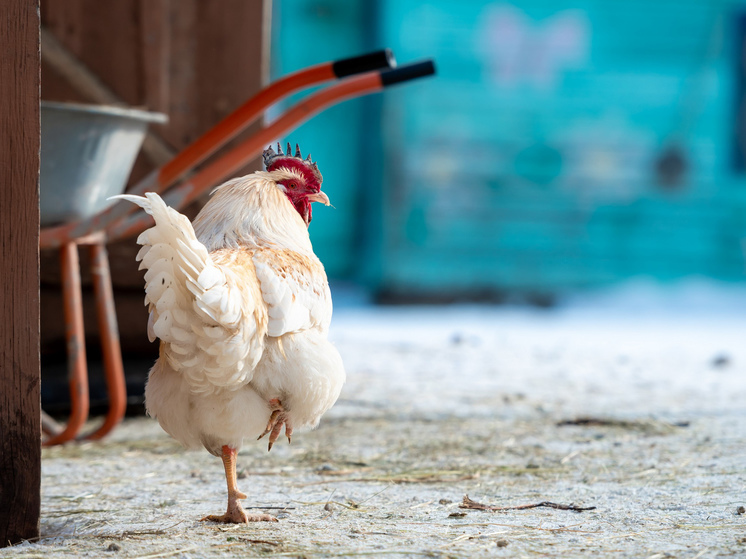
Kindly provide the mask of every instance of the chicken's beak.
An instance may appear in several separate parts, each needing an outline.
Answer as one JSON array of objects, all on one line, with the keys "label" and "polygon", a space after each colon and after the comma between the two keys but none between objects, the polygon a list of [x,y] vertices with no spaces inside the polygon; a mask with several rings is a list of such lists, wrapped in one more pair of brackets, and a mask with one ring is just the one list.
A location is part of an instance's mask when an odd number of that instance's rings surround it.
[{"label": "chicken's beak", "polygon": [[326,206],[330,206],[330,203],[329,199],[325,193],[320,191],[309,195],[308,194],[307,199],[312,202],[321,202]]}]

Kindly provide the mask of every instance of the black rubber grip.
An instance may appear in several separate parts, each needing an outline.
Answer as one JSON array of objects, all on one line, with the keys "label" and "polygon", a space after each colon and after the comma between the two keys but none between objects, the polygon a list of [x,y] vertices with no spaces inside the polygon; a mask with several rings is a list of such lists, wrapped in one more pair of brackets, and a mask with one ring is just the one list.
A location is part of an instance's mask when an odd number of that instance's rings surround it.
[{"label": "black rubber grip", "polygon": [[425,60],[427,61],[406,65],[395,69],[380,71],[382,85],[385,87],[402,82],[435,74],[435,66],[433,60]]},{"label": "black rubber grip", "polygon": [[332,63],[332,68],[336,77],[340,78],[356,74],[384,68],[396,68],[396,63],[395,58],[390,48],[362,55],[336,61]]}]

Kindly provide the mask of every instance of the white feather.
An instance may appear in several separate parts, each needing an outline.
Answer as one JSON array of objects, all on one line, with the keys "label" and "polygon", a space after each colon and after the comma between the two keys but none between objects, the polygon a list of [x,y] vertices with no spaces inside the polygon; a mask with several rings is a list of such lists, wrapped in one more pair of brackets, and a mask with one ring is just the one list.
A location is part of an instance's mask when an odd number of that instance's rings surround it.
[{"label": "white feather", "polygon": [[[129,196],[123,197],[141,206],[155,218],[155,226],[141,234],[137,240],[145,245],[139,254],[142,267],[146,269],[145,278],[146,303],[151,307],[148,330],[150,339],[159,338],[163,341],[167,362],[180,372],[190,384],[190,390],[199,393],[209,393],[219,389],[238,390],[251,379],[252,370],[244,368],[247,354],[262,345],[244,340],[256,332],[256,326],[251,325],[252,320],[242,321],[240,286],[230,282],[225,272],[215,265],[205,247],[198,240],[190,223],[185,217],[166,205],[157,194],[147,193],[145,197]],[[225,346],[234,346],[236,336],[245,342],[225,352]],[[189,348],[204,348],[200,354]]]}]

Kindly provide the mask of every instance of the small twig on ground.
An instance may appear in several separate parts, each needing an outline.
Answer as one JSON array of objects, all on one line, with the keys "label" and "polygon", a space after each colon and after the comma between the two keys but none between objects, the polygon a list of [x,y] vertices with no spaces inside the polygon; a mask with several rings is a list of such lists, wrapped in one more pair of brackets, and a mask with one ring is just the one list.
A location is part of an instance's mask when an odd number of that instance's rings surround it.
[{"label": "small twig on ground", "polygon": [[543,507],[561,510],[567,510],[575,512],[580,512],[597,509],[595,506],[587,507],[580,507],[573,504],[568,505],[555,503],[547,501],[543,501],[538,503],[514,506],[502,507],[491,505],[487,505],[474,501],[465,495],[462,503],[458,508],[467,509],[493,511],[500,511],[519,510],[537,508]]},{"label": "small twig on ground", "polygon": [[296,507],[281,506],[269,506],[253,505],[255,506],[244,505],[246,509],[251,509],[274,510],[279,510],[283,511],[290,510],[296,510]]},{"label": "small twig on ground", "polygon": [[[480,476],[477,474],[470,474],[454,477],[445,477],[430,473],[425,474],[418,474],[403,476],[382,476],[363,478],[349,478],[335,479],[335,483],[346,483],[387,482],[393,484],[439,483],[449,483],[472,480]],[[324,480],[293,484],[297,487],[304,487],[323,484],[326,485],[331,482],[327,479]]]},{"label": "small twig on ground", "polygon": [[351,502],[345,503],[338,501],[330,501],[326,504],[332,504],[340,506],[348,510],[360,510],[360,505],[357,503]]},{"label": "small twig on ground", "polygon": [[254,544],[266,545],[275,546],[279,546],[283,545],[279,542],[266,540],[246,538],[239,536],[237,539],[242,542]]},{"label": "small twig on ground", "polygon": [[104,513],[108,513],[113,512],[109,509],[73,509],[75,510],[70,510],[54,511],[46,513],[45,516],[48,518],[57,518],[67,516],[82,514]]},{"label": "small twig on ground", "polygon": [[654,430],[659,429],[669,430],[677,428],[685,428],[690,426],[690,421],[679,421],[671,423],[663,421],[649,420],[626,420],[610,418],[590,417],[577,417],[579,418],[562,420],[557,422],[556,426],[560,427],[565,426],[580,426],[603,427],[616,427],[626,429]]},{"label": "small twig on ground", "polygon": [[362,501],[356,504],[355,508],[358,508],[366,502],[381,494],[392,487],[393,483],[390,483],[390,484],[384,487],[384,488],[377,492],[369,496]]},{"label": "small twig on ground", "polygon": [[156,535],[163,535],[167,533],[167,530],[163,529],[155,529],[149,530],[132,530],[124,531],[119,534],[112,534],[112,537],[116,537],[122,539],[129,537],[145,536]]},{"label": "small twig on ground", "polygon": [[596,426],[609,427],[632,428],[637,426],[638,422],[615,419],[588,417],[577,417],[579,418],[563,420],[556,422],[556,426]]},{"label": "small twig on ground", "polygon": [[180,554],[197,549],[197,546],[190,546],[185,548],[174,550],[157,553],[150,554],[137,556],[133,559],[154,559],[167,557]]}]

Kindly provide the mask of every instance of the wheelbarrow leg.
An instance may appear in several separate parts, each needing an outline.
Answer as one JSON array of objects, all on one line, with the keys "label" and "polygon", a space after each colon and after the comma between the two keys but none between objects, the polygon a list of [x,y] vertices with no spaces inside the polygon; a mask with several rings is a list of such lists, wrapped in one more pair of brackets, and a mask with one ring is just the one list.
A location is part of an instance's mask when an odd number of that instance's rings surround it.
[{"label": "wheelbarrow leg", "polygon": [[114,299],[107,251],[105,245],[105,240],[100,240],[90,244],[91,267],[102,351],[104,360],[104,368],[109,404],[109,408],[103,424],[95,431],[84,438],[90,440],[97,440],[102,438],[121,422],[126,410],[126,387]]},{"label": "wheelbarrow leg", "polygon": [[74,439],[88,417],[89,407],[89,398],[83,315],[81,283],[78,249],[76,242],[71,242],[62,246],[60,250],[65,325],[68,360],[68,372],[71,403],[71,413],[67,424],[61,432],[44,441],[45,446],[63,443]]},{"label": "wheelbarrow leg", "polygon": [[41,410],[41,419],[42,433],[50,437],[55,436],[63,431],[63,427],[43,410]]}]

